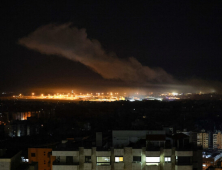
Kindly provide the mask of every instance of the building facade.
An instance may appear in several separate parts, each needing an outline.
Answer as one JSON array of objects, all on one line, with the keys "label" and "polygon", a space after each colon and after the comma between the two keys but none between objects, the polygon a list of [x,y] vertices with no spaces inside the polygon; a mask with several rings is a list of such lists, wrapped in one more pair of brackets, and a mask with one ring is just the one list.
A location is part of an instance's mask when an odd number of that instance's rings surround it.
[{"label": "building facade", "polygon": [[202,146],[204,150],[205,149],[208,149],[209,147],[209,133],[207,132],[204,131],[206,130],[201,130],[201,132],[199,133],[197,133],[197,144],[198,146]]},{"label": "building facade", "polygon": [[213,148],[216,149],[222,149],[222,135],[220,131],[218,131],[214,133],[213,136]]},{"label": "building facade", "polygon": [[99,150],[95,147],[89,148],[80,147],[75,150],[52,150],[52,156],[56,156],[52,166],[52,170],[64,170],[62,169],[71,170],[191,170],[195,169],[198,170],[202,170],[202,150],[197,151],[187,150],[185,151],[174,148],[168,149],[160,148],[159,150],[151,151],[147,150],[146,147],[139,148],[125,147],[120,149],[110,148],[110,150]]},{"label": "building facade", "polygon": [[28,155],[29,161],[30,163],[37,162],[38,164],[38,170],[51,170],[52,165],[52,161],[54,161],[51,154],[52,153],[52,149],[50,148],[29,148],[28,151]]},{"label": "building facade", "polygon": [[15,170],[20,166],[21,160],[21,155],[22,151],[16,152],[18,151],[13,152],[15,151],[11,151],[4,149],[0,149],[0,170]]}]

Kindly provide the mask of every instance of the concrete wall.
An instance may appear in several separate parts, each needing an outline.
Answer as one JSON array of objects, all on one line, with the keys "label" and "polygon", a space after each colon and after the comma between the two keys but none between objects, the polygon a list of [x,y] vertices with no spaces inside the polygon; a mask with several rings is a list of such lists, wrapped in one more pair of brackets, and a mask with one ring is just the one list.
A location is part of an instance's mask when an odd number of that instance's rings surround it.
[{"label": "concrete wall", "polygon": [[52,168],[52,170],[79,170],[79,169],[78,165],[53,165]]},{"label": "concrete wall", "polygon": [[52,151],[52,156],[79,156],[79,151]]},{"label": "concrete wall", "polygon": [[114,149],[114,156],[123,156],[124,154],[124,149]]},{"label": "concrete wall", "polygon": [[91,170],[92,168],[92,163],[84,163],[84,165],[83,169],[86,170]]},{"label": "concrete wall", "polygon": [[141,163],[137,163],[133,162],[132,165],[132,170],[141,170],[142,166],[141,167]]},{"label": "concrete wall", "polygon": [[16,170],[16,168],[20,165],[21,161],[21,154],[22,152],[21,151],[19,152],[11,158],[4,158],[6,159],[2,158],[0,160],[0,170]]},{"label": "concrete wall", "polygon": [[193,166],[191,165],[186,165],[182,166],[180,165],[176,165],[175,168],[175,170],[193,170]]},{"label": "concrete wall", "polygon": [[107,166],[109,165],[105,166],[98,166],[97,165],[96,170],[111,170],[111,165]]},{"label": "concrete wall", "polygon": [[86,156],[91,156],[92,154],[92,149],[84,149],[84,153],[82,153]]},{"label": "concrete wall", "polygon": [[172,156],[172,149],[164,149],[164,155],[167,156]]},{"label": "concrete wall", "polygon": [[11,159],[0,159],[0,169],[3,170],[11,170]]},{"label": "concrete wall", "polygon": [[124,168],[124,163],[122,162],[118,162],[120,163],[114,163],[114,169],[121,170],[125,169]]},{"label": "concrete wall", "polygon": [[160,151],[146,151],[146,156],[149,157],[159,157],[160,155]]},{"label": "concrete wall", "polygon": [[132,148],[130,147],[125,147],[124,150],[124,156],[123,160],[125,167],[126,170],[131,170],[132,168],[132,163],[133,159],[132,152]]},{"label": "concrete wall", "polygon": [[111,151],[96,151],[96,156],[105,156],[103,157],[107,156],[107,157],[111,156]]},{"label": "concrete wall", "polygon": [[135,156],[141,156],[142,152],[142,149],[132,149],[132,155]]},{"label": "concrete wall", "polygon": [[175,156],[193,156],[193,151],[175,151]]},{"label": "concrete wall", "polygon": [[11,170],[16,170],[19,165],[20,165],[21,161],[21,155],[22,151],[21,151],[15,155],[11,158]]},{"label": "concrete wall", "polygon": [[172,168],[172,163],[164,163],[163,170],[171,170]]},{"label": "concrete wall", "polygon": [[160,166],[158,164],[157,166],[153,165],[154,166],[146,166],[146,170],[160,170]]}]

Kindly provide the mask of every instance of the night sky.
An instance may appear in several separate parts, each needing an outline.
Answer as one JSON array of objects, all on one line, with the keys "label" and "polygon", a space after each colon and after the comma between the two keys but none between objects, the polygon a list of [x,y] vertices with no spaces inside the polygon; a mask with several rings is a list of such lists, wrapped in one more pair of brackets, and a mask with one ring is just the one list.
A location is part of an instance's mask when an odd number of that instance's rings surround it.
[{"label": "night sky", "polygon": [[[0,91],[11,91],[18,92],[22,91],[41,90],[49,91],[54,89],[62,91],[77,90],[89,91],[110,90],[119,88],[147,89],[152,91],[154,89],[183,91],[183,87],[187,92],[190,87],[196,87],[189,90],[202,90],[205,86],[209,90],[220,92],[220,87],[222,80],[222,48],[222,1],[165,1],[150,0],[148,1],[123,1],[116,3],[113,1],[104,1],[78,2],[71,0],[63,1],[61,3],[37,0],[19,0],[12,3],[8,1],[7,5],[3,7],[1,18],[1,49],[0,76],[1,80]],[[79,52],[74,53],[73,59],[66,56],[57,55],[52,52],[45,54],[46,52],[40,49],[34,50],[36,43],[47,43],[43,50],[48,50],[49,44],[53,49],[54,41],[53,43],[54,36],[57,41],[56,47],[72,51],[72,47]],[[100,50],[95,50],[93,45],[89,47],[85,48],[85,40],[81,46],[76,39],[84,28],[87,35],[87,42],[94,43],[98,41],[101,45]],[[44,28],[51,23],[55,28],[40,32],[38,35],[43,36],[40,40],[36,37],[32,37],[22,45],[19,41],[30,35],[39,28]],[[50,31],[63,25],[68,25],[58,38],[55,32],[50,38]],[[77,31],[74,38],[69,38],[75,34],[68,34],[70,28],[75,28]],[[81,54],[91,57],[89,61],[82,61]],[[134,65],[137,61],[142,65],[137,68],[128,72]],[[104,68],[97,69],[99,62],[104,63]],[[150,68],[155,71],[152,75],[148,74]],[[92,66],[90,65],[91,59],[96,63]],[[109,76],[113,71],[117,72],[113,76]],[[134,56],[135,62],[128,59]],[[80,55],[77,61],[74,56]],[[105,50],[107,57],[102,55]],[[32,42],[34,45],[27,48]],[[101,55],[97,58],[97,52]],[[59,38],[63,39],[65,37],[60,43]],[[113,61],[111,56],[115,56]],[[123,64],[123,68],[118,67]],[[119,65],[115,64],[119,61]]]}]

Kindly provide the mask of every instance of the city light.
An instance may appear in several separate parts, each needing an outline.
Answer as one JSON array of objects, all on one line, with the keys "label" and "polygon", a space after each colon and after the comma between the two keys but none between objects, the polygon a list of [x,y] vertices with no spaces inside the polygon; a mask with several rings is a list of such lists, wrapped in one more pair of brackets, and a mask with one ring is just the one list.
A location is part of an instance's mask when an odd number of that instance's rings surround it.
[{"label": "city light", "polygon": [[35,100],[41,99],[48,100],[46,99],[55,100],[65,100],[88,101],[116,101],[125,100],[125,97],[122,96],[117,93],[115,93],[114,96],[112,92],[110,93],[103,93],[97,92],[95,96],[94,97],[93,93],[79,93],[79,95],[74,93],[73,94],[73,90],[72,93],[66,93],[68,94],[61,93],[43,95],[45,94],[41,93],[40,95],[36,95],[33,93],[31,93],[31,96],[22,96],[22,94],[19,94],[19,96],[14,95],[13,97],[24,97],[26,99],[37,99]]}]

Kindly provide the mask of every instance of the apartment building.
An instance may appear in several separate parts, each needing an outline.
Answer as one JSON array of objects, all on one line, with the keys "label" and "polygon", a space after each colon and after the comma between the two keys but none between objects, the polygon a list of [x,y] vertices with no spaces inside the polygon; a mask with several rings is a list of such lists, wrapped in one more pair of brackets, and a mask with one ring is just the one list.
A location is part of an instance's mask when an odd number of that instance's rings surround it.
[{"label": "apartment building", "polygon": [[53,161],[52,170],[64,170],[62,169],[71,170],[132,170],[194,170],[192,169],[201,170],[202,168],[202,151],[183,150],[179,150],[175,148],[165,149],[167,148],[160,148],[159,150],[151,151],[145,147],[139,148],[126,147],[119,149],[112,147],[106,150],[95,147],[89,148],[80,147],[74,150],[53,150],[52,155],[56,157],[54,163]]},{"label": "apartment building", "polygon": [[221,131],[216,131],[213,135],[213,148],[216,149],[222,149],[222,136]]},{"label": "apartment building", "polygon": [[[146,132],[144,136],[143,132],[139,133],[140,137],[133,132],[129,131],[125,131],[125,135],[120,138],[123,132],[119,131],[114,133],[112,140],[114,142],[112,146],[104,145],[102,141],[102,134],[97,132],[96,137],[96,146],[87,147],[81,142],[79,143],[83,146],[79,146],[76,142],[72,141],[63,141],[62,144],[52,151],[52,155],[55,160],[52,164],[52,170],[64,170],[62,169],[71,170],[140,170],[202,170],[202,150],[198,150],[197,148],[192,148],[189,144],[189,136],[185,135],[177,135],[170,140],[164,133],[160,132],[154,133]],[[129,146],[122,146],[128,143],[129,141]],[[135,143],[131,144],[133,140]],[[185,139],[188,137],[188,140]],[[175,144],[175,146],[171,145]]]},{"label": "apartment building", "polygon": [[208,149],[209,147],[209,134],[207,131],[206,133],[204,129],[199,133],[197,133],[197,144],[198,146],[202,146],[204,150],[205,149]]},{"label": "apartment building", "polygon": [[52,163],[54,160],[52,156],[51,157],[52,149],[50,148],[29,148],[28,151],[28,155],[29,161],[30,163],[37,162],[38,164],[38,170],[51,170],[52,164]]},{"label": "apartment building", "polygon": [[20,167],[21,161],[21,155],[22,151],[9,150],[5,149],[0,149],[0,170],[14,170],[18,169],[19,165]]}]

